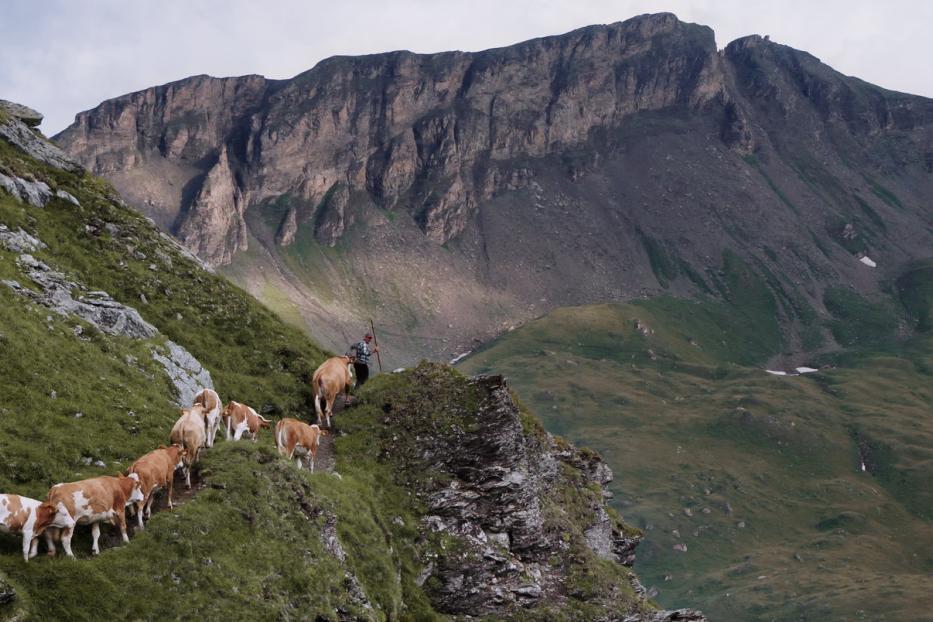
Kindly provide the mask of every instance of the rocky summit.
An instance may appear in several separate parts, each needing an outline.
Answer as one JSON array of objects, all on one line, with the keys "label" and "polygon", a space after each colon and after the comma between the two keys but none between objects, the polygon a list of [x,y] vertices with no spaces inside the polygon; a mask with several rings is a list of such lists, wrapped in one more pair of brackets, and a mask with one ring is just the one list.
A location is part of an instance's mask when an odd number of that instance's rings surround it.
[{"label": "rocky summit", "polygon": [[[885,90],[835,71],[810,54],[752,35],[718,49],[711,29],[659,13],[475,53],[453,52],[423,55],[402,51],[358,57],[332,57],[291,79],[193,77],[105,101],[54,138],[73,158],[112,181],[127,198],[201,257],[315,335],[354,335],[365,317],[379,317],[399,363],[424,355],[453,357],[496,334],[556,307],[666,293],[729,299],[737,294],[722,278],[726,254],[737,256],[775,299],[784,352],[835,347],[832,336],[814,327],[815,318],[828,317],[822,295],[832,283],[872,297],[931,247],[928,204],[933,188],[933,100]],[[346,347],[339,339],[324,338],[326,345]]]}]

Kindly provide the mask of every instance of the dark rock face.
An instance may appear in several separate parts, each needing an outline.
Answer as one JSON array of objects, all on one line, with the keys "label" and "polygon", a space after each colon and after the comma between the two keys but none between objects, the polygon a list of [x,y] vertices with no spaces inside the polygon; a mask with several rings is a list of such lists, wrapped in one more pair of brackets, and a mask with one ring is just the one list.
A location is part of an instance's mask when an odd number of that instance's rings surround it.
[{"label": "dark rock face", "polygon": [[[416,331],[445,343],[413,339],[403,363],[424,355],[453,357],[508,326],[558,306],[625,299],[664,291],[681,296],[716,290],[724,251],[735,251],[768,279],[776,299],[803,300],[823,314],[822,293],[828,284],[845,284],[865,294],[875,293],[908,262],[926,255],[933,242],[925,213],[933,188],[933,100],[884,90],[836,72],[810,55],[755,36],[739,39],[718,53],[712,30],[660,13],[476,53],[415,54],[404,52],[328,59],[288,81],[272,81],[256,76],[220,79],[199,76],[117,98],[83,114],[55,140],[94,172],[107,176],[123,194],[212,265],[226,265],[247,247],[248,233],[260,241],[284,276],[281,284],[327,344],[322,326],[335,321],[342,330],[375,313],[399,333]],[[339,261],[326,253],[299,275],[286,255],[310,252],[297,239],[347,251]],[[790,303],[781,313],[790,351],[798,346],[799,321]],[[415,275],[439,277],[434,289],[415,296],[399,294],[423,287]],[[305,293],[298,282],[309,275],[318,284]],[[878,265],[875,271],[857,260],[867,255]]]},{"label": "dark rock face", "polygon": [[[606,507],[606,485],[612,478],[611,469],[593,452],[579,450],[546,433],[530,415],[521,413],[502,377],[477,377],[468,382],[442,366],[423,364],[414,370],[408,394],[384,404],[386,431],[383,459],[396,465],[406,486],[416,491],[426,510],[419,529],[423,539],[436,545],[428,547],[421,580],[437,610],[454,615],[508,617],[525,608],[547,607],[572,608],[567,602],[585,602],[599,609],[604,620],[689,620],[694,618],[662,617],[641,598],[630,594],[637,581],[629,570],[640,535]],[[615,586],[593,592],[576,578],[599,559],[615,563],[602,580]]]}]

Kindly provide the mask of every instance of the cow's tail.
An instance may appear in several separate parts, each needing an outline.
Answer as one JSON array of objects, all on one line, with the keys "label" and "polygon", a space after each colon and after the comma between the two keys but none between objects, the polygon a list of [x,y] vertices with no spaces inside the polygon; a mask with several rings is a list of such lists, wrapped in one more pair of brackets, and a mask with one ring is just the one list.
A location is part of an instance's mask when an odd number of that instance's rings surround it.
[{"label": "cow's tail", "polygon": [[323,414],[321,407],[320,401],[324,399],[325,393],[324,381],[323,376],[318,378],[317,385],[314,397],[314,401],[315,409],[317,415],[320,420]]},{"label": "cow's tail", "polygon": [[282,453],[284,449],[284,425],[282,419],[277,423],[275,431],[276,445],[280,453]]}]

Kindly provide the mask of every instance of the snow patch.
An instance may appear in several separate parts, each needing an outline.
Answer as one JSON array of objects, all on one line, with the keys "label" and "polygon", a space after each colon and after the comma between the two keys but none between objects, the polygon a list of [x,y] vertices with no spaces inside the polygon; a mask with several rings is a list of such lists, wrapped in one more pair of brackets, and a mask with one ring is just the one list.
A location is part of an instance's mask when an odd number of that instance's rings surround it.
[{"label": "snow patch", "polygon": [[467,351],[456,356],[452,359],[449,362],[450,365],[454,365],[469,355],[472,351]]},{"label": "snow patch", "polygon": [[819,371],[818,369],[802,366],[804,367],[799,367],[795,368],[795,371],[800,374],[814,373]]},{"label": "snow patch", "polygon": [[867,256],[863,256],[858,260],[863,264],[873,268],[877,267],[877,264],[872,259]]},{"label": "snow patch", "polygon": [[786,376],[788,372],[776,370],[768,370],[766,369],[765,371],[770,374],[780,376]]}]

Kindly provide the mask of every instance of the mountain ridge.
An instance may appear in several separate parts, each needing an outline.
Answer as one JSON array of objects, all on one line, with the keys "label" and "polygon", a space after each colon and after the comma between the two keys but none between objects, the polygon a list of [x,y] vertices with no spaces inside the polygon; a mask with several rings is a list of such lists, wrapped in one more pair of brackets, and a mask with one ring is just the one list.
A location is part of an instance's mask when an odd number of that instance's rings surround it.
[{"label": "mountain ridge", "polygon": [[[314,334],[353,332],[365,317],[380,316],[397,339],[398,364],[425,356],[454,356],[519,323],[561,305],[629,299],[659,293],[728,295],[717,282],[724,252],[735,252],[763,279],[779,307],[785,349],[792,353],[817,340],[801,316],[828,316],[822,298],[827,285],[841,282],[862,294],[876,297],[902,266],[925,256],[933,230],[923,199],[933,193],[932,100],[891,92],[839,74],[812,56],[753,34],[717,49],[712,30],[659,13],[479,52],[408,53],[332,57],[286,81],[267,81],[258,77],[184,80],[117,98],[77,117],[77,123],[56,138],[72,155],[116,184],[132,202],[204,258]],[[865,255],[880,268],[873,274],[859,260]]]}]

